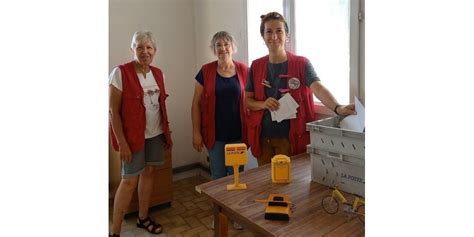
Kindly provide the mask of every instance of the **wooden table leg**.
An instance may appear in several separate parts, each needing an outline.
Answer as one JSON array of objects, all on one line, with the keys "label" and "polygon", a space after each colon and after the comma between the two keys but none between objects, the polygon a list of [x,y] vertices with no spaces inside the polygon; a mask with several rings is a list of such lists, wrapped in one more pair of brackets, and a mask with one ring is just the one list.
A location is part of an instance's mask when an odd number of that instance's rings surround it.
[{"label": "wooden table leg", "polygon": [[228,219],[221,211],[221,207],[214,203],[214,232],[216,237],[227,237],[228,235]]}]

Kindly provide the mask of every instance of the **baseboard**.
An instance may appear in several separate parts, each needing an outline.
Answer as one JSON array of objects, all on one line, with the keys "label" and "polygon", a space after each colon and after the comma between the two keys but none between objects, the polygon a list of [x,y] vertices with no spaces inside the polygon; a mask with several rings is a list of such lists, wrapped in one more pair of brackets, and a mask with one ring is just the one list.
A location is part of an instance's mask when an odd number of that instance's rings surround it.
[{"label": "baseboard", "polygon": [[203,171],[210,173],[210,171],[209,167],[204,166],[202,163],[196,162],[198,163],[194,163],[178,167],[173,168],[172,171],[173,174],[177,174],[196,169],[200,169]]},{"label": "baseboard", "polygon": [[210,168],[200,163],[194,163],[188,165],[177,167],[172,169],[173,177],[173,181],[177,181],[183,179],[195,176],[202,176],[202,177],[210,179]]}]

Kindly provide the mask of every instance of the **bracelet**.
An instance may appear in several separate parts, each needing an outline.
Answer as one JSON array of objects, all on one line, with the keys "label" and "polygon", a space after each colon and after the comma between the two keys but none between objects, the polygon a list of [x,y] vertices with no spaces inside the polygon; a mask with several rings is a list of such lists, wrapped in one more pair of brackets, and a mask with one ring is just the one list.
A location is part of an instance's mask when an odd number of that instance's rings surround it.
[{"label": "bracelet", "polygon": [[337,104],[334,109],[334,113],[335,111],[336,115],[341,115],[337,112],[337,108],[341,106],[342,105]]}]

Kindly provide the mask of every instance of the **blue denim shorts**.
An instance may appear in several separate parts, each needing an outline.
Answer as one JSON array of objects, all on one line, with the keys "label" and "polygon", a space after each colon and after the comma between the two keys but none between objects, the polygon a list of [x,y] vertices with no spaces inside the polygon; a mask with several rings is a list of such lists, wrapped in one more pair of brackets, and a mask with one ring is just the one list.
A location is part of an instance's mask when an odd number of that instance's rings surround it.
[{"label": "blue denim shorts", "polygon": [[122,168],[121,172],[122,178],[125,178],[140,175],[143,171],[146,165],[160,165],[164,164],[164,146],[165,144],[164,139],[165,139],[163,134],[145,140],[145,144],[143,149],[139,151],[132,154],[132,160],[129,164],[122,161]]}]

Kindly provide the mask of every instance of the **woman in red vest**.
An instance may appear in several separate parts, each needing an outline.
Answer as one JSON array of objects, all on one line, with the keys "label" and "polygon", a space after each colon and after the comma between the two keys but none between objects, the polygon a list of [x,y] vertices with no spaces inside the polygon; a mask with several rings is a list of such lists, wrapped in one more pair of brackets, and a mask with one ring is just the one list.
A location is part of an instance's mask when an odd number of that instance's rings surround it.
[{"label": "woman in red vest", "polygon": [[162,71],[158,68],[151,65],[156,52],[156,45],[151,33],[147,31],[138,31],[133,35],[131,47],[134,56],[134,60],[115,68],[110,75],[109,95],[110,129],[112,143],[115,150],[119,152],[122,163],[122,179],[115,195],[113,215],[112,236],[120,236],[121,226],[124,215],[131,201],[134,190],[138,187],[139,211],[136,225],[154,234],[162,233],[163,229],[159,223],[155,223],[148,215],[151,195],[153,191],[153,178],[157,171],[156,166],[164,163],[165,151],[168,156],[171,151],[172,144],[165,102],[167,96],[164,84]]},{"label": "woman in red vest", "polygon": [[230,143],[246,142],[244,140],[246,131],[245,126],[246,112],[244,98],[245,100],[245,83],[247,79],[248,67],[244,64],[237,61],[233,60],[232,55],[236,52],[236,48],[233,37],[229,33],[224,31],[220,31],[215,34],[211,41],[211,48],[217,57],[217,60],[204,65],[196,76],[195,88],[192,106],[193,144],[194,149],[200,152],[205,145],[209,153],[211,175],[212,179],[217,179],[233,173],[231,167],[225,167],[224,145]]},{"label": "woman in red vest", "polygon": [[[196,151],[201,152],[204,146],[207,148],[209,157],[210,164],[211,178],[216,179],[233,174],[233,168],[225,166],[225,162],[224,145],[231,143],[235,143],[246,142],[246,128],[245,87],[245,83],[247,79],[248,66],[240,62],[233,60],[232,56],[237,50],[233,37],[226,30],[215,33],[211,41],[211,48],[213,52],[217,57],[217,60],[204,65],[195,77],[196,80],[192,106],[193,146]],[[234,222],[233,226],[237,229],[243,229],[238,223]],[[243,166],[240,166],[238,170],[243,171]]]},{"label": "woman in red vest", "polygon": [[[260,33],[269,51],[268,55],[253,61],[249,71],[249,75],[246,87],[246,105],[249,110],[248,127],[248,140],[252,153],[257,159],[259,165],[270,163],[273,156],[277,154],[284,154],[288,156],[304,153],[306,149],[306,145],[310,143],[310,137],[306,129],[305,123],[315,120],[315,111],[313,99],[313,94],[327,107],[331,109],[339,115],[347,115],[355,113],[355,104],[340,105],[334,97],[321,83],[311,63],[307,58],[293,54],[285,50],[285,44],[288,40],[288,28],[287,23],[282,15],[276,12],[271,12],[261,17]],[[289,93],[298,105],[296,118],[286,119],[279,122],[273,121],[271,113],[279,108],[279,100],[284,93]]]}]

